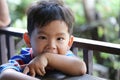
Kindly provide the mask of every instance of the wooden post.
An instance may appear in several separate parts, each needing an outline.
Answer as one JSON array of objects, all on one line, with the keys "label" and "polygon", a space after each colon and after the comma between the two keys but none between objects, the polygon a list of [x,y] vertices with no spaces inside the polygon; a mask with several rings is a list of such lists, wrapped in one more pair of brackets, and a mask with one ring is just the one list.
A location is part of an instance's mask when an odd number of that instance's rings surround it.
[{"label": "wooden post", "polygon": [[12,58],[10,57],[14,56],[15,52],[15,46],[14,37],[9,35],[5,35],[8,37],[6,37],[7,41],[6,40],[7,44],[8,54],[8,58]]},{"label": "wooden post", "polygon": [[8,60],[7,54],[6,41],[6,36],[3,34],[1,34],[0,37],[0,64],[6,63]]},{"label": "wooden post", "polygon": [[84,60],[86,64],[87,68],[87,74],[91,74],[92,76],[93,70],[93,59],[92,61],[93,55],[93,51],[91,50],[83,49],[83,54]]}]

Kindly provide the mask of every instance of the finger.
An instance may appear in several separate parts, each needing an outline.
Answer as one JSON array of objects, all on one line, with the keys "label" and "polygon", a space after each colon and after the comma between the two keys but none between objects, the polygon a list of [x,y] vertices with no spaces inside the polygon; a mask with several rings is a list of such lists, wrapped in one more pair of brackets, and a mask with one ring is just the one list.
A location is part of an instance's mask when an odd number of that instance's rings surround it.
[{"label": "finger", "polygon": [[39,69],[40,75],[43,76],[44,76],[46,72],[44,68],[45,67],[43,67]]},{"label": "finger", "polygon": [[36,69],[38,70],[36,71],[38,75],[43,76],[42,71],[41,73],[40,69]]},{"label": "finger", "polygon": [[44,67],[42,67],[41,70],[42,74],[44,75],[46,72]]},{"label": "finger", "polygon": [[29,68],[30,67],[26,66],[23,72],[25,74],[27,74],[29,72]]},{"label": "finger", "polygon": [[46,72],[45,73],[45,69],[44,72],[42,69],[38,69],[37,72],[38,75],[44,76]]},{"label": "finger", "polygon": [[35,77],[36,74],[34,69],[30,69],[29,73],[30,71],[30,76]]}]

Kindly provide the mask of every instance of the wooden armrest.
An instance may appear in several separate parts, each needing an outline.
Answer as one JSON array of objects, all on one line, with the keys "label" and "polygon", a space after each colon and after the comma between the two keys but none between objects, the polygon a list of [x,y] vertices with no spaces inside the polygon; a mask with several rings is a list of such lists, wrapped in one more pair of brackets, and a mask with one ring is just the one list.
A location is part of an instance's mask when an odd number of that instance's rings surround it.
[{"label": "wooden armrest", "polygon": [[17,28],[9,27],[5,28],[1,28],[0,30],[0,34],[11,35],[9,36],[21,37],[22,38],[24,32],[28,32],[26,30]]},{"label": "wooden armrest", "polygon": [[118,44],[106,42],[93,40],[80,38],[75,37],[73,46],[80,48],[84,48],[90,50],[95,50],[103,52],[111,53],[112,54],[120,55],[120,45]]}]

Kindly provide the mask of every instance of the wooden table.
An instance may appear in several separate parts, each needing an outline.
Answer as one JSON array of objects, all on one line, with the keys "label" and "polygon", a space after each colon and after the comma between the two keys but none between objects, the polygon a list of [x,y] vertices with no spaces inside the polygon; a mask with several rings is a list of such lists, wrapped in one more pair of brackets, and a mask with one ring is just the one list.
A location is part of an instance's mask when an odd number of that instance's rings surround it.
[{"label": "wooden table", "polygon": [[53,73],[49,74],[44,77],[37,77],[40,78],[42,80],[108,80],[106,79],[105,79],[97,77],[90,75],[86,74],[81,76],[68,76],[64,74],[60,73]]}]

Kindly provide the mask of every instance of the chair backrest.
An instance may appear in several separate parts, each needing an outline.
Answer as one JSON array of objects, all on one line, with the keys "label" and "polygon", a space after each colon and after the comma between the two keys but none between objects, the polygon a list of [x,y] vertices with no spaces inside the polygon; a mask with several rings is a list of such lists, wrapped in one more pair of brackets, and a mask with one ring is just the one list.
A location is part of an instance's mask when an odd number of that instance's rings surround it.
[{"label": "chair backrest", "polygon": [[[72,48],[71,48],[76,55],[77,55],[78,51],[79,48],[83,50],[83,58],[87,66],[87,72],[88,74],[92,74],[93,70],[93,60],[92,62],[93,56],[93,52],[94,50],[97,51],[105,52],[109,54],[120,55],[120,46],[119,44],[115,44],[111,43],[98,41],[87,39],[79,38],[75,37],[74,42]],[[23,34],[25,31],[26,30],[19,29],[15,29],[11,27],[8,28],[0,29],[0,64],[6,63],[10,57],[14,55],[15,53],[15,38],[13,37],[18,37],[22,39]]]},{"label": "chair backrest", "polygon": [[92,74],[93,70],[93,51],[107,52],[105,53],[107,54],[120,55],[120,45],[118,44],[117,44],[106,42],[99,41],[87,39],[79,38],[75,37],[73,46],[72,47],[73,52],[76,54],[78,53],[78,49],[82,49],[83,51],[83,58],[87,66],[87,72],[88,74]]}]

